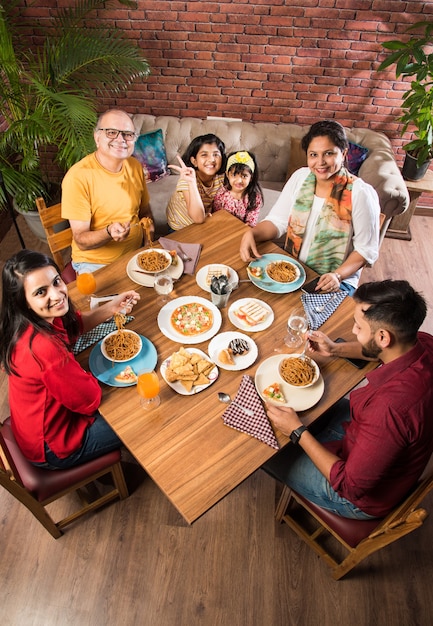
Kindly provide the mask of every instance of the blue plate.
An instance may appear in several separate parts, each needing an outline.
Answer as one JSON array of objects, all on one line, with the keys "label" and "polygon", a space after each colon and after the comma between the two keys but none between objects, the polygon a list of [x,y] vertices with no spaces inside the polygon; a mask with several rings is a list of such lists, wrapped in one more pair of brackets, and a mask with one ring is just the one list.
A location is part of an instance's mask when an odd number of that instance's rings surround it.
[{"label": "blue plate", "polygon": [[132,359],[123,363],[115,363],[105,358],[101,351],[101,347],[102,339],[98,342],[90,353],[89,362],[89,367],[93,375],[100,381],[110,386],[119,387],[126,387],[135,385],[137,383],[123,383],[115,380],[115,376],[119,374],[129,364],[137,375],[140,370],[147,369],[154,369],[157,362],[157,352],[155,347],[151,341],[144,336],[140,335],[142,342],[142,348],[139,354]]},{"label": "blue plate", "polygon": [[[272,293],[289,293],[297,290],[305,283],[306,275],[304,268],[298,261],[287,255],[275,253],[270,254],[264,254],[262,257],[251,262],[248,267],[261,267],[263,271],[263,278],[257,278],[253,276],[248,272],[248,277],[253,284],[263,290]],[[268,264],[277,261],[288,261],[299,268],[300,274],[297,280],[290,283],[271,283],[271,279],[266,275],[265,268]]]}]

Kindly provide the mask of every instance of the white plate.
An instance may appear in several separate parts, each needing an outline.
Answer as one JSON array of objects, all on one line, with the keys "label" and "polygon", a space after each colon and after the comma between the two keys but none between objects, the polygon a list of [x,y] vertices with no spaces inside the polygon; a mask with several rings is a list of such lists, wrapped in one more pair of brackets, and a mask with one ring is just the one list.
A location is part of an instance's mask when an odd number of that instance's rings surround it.
[{"label": "white plate", "polygon": [[[137,263],[137,256],[143,252],[143,250],[141,250],[130,259],[127,265],[126,269],[128,277],[134,282],[140,285],[148,287],[153,287],[155,276],[154,274],[140,273],[142,271]],[[181,258],[177,254],[178,261],[176,265],[170,265],[168,269],[164,271],[174,279],[180,278],[184,269],[184,264]],[[159,247],[158,250],[162,250]]]},{"label": "white plate", "polygon": [[[236,300],[229,308],[228,313],[229,319],[234,326],[242,330],[245,330],[251,332],[256,332],[261,331],[271,326],[274,320],[274,314],[272,308],[265,302],[261,300],[253,298],[244,298]],[[245,323],[235,315],[234,311],[251,300],[252,301],[259,304],[270,312],[263,322],[252,326]]]},{"label": "white plate", "polygon": [[[180,381],[170,382],[166,379],[166,371],[170,363],[171,355],[161,363],[160,372],[166,383],[176,392],[181,395],[193,395],[202,391],[215,382],[219,374],[218,367],[215,366],[210,372],[208,376],[210,381],[208,384],[204,385],[193,386],[191,391],[187,391]],[[209,361],[209,356],[199,349],[195,348],[186,348],[186,351],[190,353],[197,353],[205,359]]]},{"label": "white plate", "polygon": [[[217,266],[225,264],[216,264],[207,265],[201,268],[198,271],[196,275],[196,281],[200,288],[205,291],[210,293],[210,287],[207,283],[206,280],[209,268],[214,265]],[[229,282],[233,285],[233,289],[237,288],[239,281],[239,277],[236,271],[229,266],[223,266],[228,268],[230,274],[228,278]]]},{"label": "white plate", "polygon": [[255,385],[259,394],[264,401],[270,401],[263,396],[262,391],[267,387],[275,382],[279,383],[286,400],[285,404],[277,403],[283,406],[290,406],[296,411],[302,411],[310,408],[316,404],[321,398],[324,392],[324,381],[321,375],[315,384],[306,388],[298,388],[288,385],[282,378],[279,371],[279,364],[288,356],[283,354],[270,357],[261,363],[256,371],[255,380]]},{"label": "white plate", "polygon": [[[208,352],[211,360],[221,368],[228,370],[242,370],[247,368],[253,364],[256,360],[258,355],[258,349],[256,344],[253,339],[242,333],[234,331],[226,332],[216,335],[209,344],[208,348]],[[235,363],[233,365],[224,363],[219,360],[218,355],[221,350],[227,349],[229,344],[234,339],[244,339],[249,345],[249,351],[242,355],[233,355]]]},{"label": "white plate", "polygon": [[[206,299],[198,296],[185,296],[172,300],[162,307],[158,315],[157,321],[159,328],[164,335],[173,341],[189,345],[203,342],[211,339],[218,331],[222,323],[222,319],[220,311],[213,303]],[[171,316],[174,310],[179,306],[186,304],[194,303],[194,302],[202,304],[212,311],[213,315],[213,326],[207,331],[198,335],[186,336],[176,331],[171,324]]]}]

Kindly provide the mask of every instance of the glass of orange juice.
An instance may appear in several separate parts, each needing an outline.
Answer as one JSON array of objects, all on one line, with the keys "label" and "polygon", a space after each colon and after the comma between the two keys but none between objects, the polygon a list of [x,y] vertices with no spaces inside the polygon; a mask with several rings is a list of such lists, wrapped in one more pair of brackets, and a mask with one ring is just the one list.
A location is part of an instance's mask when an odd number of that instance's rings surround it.
[{"label": "glass of orange juice", "polygon": [[77,275],[76,280],[76,285],[78,290],[84,295],[90,296],[91,294],[95,293],[96,289],[96,281],[94,276],[92,273],[84,272]]},{"label": "glass of orange juice", "polygon": [[159,380],[157,375],[154,370],[144,370],[138,373],[137,387],[137,391],[141,398],[140,402],[142,407],[146,409],[155,408],[159,406],[160,402],[159,390],[160,390]]}]

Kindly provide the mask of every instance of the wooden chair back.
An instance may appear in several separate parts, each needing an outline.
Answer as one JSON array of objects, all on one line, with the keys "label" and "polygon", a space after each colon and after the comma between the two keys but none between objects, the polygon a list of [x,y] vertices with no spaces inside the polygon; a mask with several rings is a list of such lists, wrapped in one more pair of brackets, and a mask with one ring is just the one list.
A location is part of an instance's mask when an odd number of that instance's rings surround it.
[{"label": "wooden chair back", "polygon": [[46,233],[47,241],[53,258],[62,272],[65,268],[66,264],[64,252],[70,249],[72,242],[72,232],[71,228],[67,226],[67,221],[61,215],[61,203],[47,207],[44,199],[41,197],[36,199],[36,204],[42,224]]},{"label": "wooden chair back", "polygon": [[[427,476],[421,480],[405,500],[384,518],[364,521],[345,518],[326,511],[285,486],[277,506],[276,518],[279,522],[283,521],[325,561],[330,568],[332,577],[337,581],[368,556],[420,527],[428,515],[427,510],[418,507],[433,487],[433,473],[429,472]],[[345,554],[342,558],[336,556],[329,543],[329,535],[335,538]],[[310,527],[313,522],[314,528]]]},{"label": "wooden chair back", "polygon": [[[33,466],[22,454],[14,438],[8,417],[0,428],[0,484],[30,511],[54,538],[58,538],[63,534],[62,529],[79,518],[117,498],[124,499],[129,495],[120,461],[120,451],[116,450],[78,466],[65,470],[51,471]],[[72,492],[77,492],[81,500],[81,508],[56,523],[49,514],[45,507],[50,503]],[[95,485],[93,492],[97,498],[90,501],[86,499],[83,488],[102,476],[112,474],[113,488],[106,493],[99,494]]]}]

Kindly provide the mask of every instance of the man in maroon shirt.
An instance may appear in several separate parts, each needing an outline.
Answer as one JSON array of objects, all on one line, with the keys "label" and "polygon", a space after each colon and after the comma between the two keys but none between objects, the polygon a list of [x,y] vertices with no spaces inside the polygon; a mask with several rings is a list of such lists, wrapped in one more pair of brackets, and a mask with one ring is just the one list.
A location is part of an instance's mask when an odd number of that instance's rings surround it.
[{"label": "man in maroon shirt", "polygon": [[323,356],[380,359],[381,366],[366,375],[368,384],[352,392],[349,401],[343,400],[329,410],[330,420],[326,428],[315,437],[309,432],[293,409],[269,404],[267,410],[269,418],[280,431],[290,436],[292,442],[299,445],[299,451],[291,445],[287,446],[263,467],[275,477],[320,506],[344,517],[366,519],[384,516],[404,498],[420,477],[433,451],[433,336],[419,331],[427,312],[425,299],[405,281],[386,281],[362,284],[354,294],[355,308],[353,332],[358,341],[336,344],[320,331],[312,332],[309,337],[310,349]]}]

